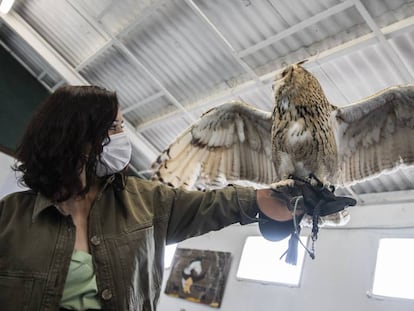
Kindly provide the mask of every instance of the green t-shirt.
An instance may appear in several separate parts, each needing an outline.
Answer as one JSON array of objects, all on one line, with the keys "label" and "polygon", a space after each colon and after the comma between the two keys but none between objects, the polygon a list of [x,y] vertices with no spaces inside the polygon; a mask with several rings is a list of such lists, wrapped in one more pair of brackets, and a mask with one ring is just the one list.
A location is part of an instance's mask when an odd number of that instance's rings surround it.
[{"label": "green t-shirt", "polygon": [[72,310],[101,309],[101,305],[97,295],[98,291],[96,281],[96,276],[93,267],[91,254],[84,252],[85,251],[74,250],[72,256],[60,306],[60,307]]}]

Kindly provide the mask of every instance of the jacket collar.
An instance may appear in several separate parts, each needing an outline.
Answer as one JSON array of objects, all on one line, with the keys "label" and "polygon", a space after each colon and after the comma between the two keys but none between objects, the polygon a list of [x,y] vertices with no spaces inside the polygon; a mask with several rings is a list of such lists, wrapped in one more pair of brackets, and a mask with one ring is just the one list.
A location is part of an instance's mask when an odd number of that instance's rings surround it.
[{"label": "jacket collar", "polygon": [[52,206],[56,208],[56,207],[55,203],[46,197],[39,193],[38,193],[36,197],[34,208],[32,216],[32,222],[35,222],[38,216],[41,212],[47,208]]},{"label": "jacket collar", "polygon": [[[62,211],[57,205],[57,204],[43,195],[39,193],[37,193],[36,199],[32,216],[32,222],[35,222],[39,214],[47,208],[49,207],[53,207],[57,209],[61,214],[67,216],[66,214],[62,212]],[[101,189],[98,193],[97,198],[98,200],[102,196],[103,192],[109,184],[111,184],[115,179],[115,175],[112,175],[107,178],[105,183]]]}]

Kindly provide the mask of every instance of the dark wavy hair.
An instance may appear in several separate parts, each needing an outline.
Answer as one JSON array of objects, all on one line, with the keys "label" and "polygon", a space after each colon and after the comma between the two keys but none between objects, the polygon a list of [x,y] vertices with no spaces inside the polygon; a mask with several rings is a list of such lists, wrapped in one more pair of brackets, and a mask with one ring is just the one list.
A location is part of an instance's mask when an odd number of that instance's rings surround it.
[{"label": "dark wavy hair", "polygon": [[[14,169],[23,173],[20,181],[35,191],[40,193],[56,202],[62,202],[74,195],[82,195],[88,191],[95,177],[96,164],[103,149],[103,142],[108,140],[108,131],[117,115],[119,103],[115,93],[96,86],[66,86],[58,89],[46,99],[32,117],[29,123],[16,152],[16,162]],[[85,166],[86,186],[81,183],[80,174]]]}]

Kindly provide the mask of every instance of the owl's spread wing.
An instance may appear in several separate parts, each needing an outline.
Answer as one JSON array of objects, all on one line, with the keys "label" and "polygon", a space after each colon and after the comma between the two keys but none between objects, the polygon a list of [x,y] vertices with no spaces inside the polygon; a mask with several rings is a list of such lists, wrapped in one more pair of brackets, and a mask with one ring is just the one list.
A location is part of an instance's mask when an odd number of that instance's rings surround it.
[{"label": "owl's spread wing", "polygon": [[176,187],[182,187],[190,189],[197,187],[226,185],[228,181],[241,180],[246,180],[258,183],[269,184],[276,179],[276,173],[271,158],[271,133],[272,117],[270,112],[265,112],[243,102],[229,102],[208,111],[201,116],[199,120],[182,133],[168,148],[164,150],[153,165],[154,173],[153,178]]},{"label": "owl's spread wing", "polygon": [[339,108],[332,114],[338,151],[339,168],[341,172],[342,183],[349,184],[368,177],[377,175],[382,172],[396,167],[400,164],[414,165],[414,85],[407,85],[388,88],[370,97],[349,106]]}]

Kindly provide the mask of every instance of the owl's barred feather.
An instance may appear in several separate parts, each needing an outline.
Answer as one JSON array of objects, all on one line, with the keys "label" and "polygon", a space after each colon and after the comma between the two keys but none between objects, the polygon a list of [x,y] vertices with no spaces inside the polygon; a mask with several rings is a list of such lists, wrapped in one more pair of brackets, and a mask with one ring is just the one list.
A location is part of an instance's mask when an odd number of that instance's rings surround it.
[{"label": "owl's barred feather", "polygon": [[175,140],[159,157],[153,165],[154,178],[177,187],[183,187],[190,189],[201,186],[223,186],[230,182],[244,180],[266,185],[279,181],[293,174],[299,177],[305,177],[311,172],[320,179],[331,184],[351,184],[393,168],[401,164],[414,165],[414,85],[398,86],[389,88],[351,105],[338,108],[329,103],[317,79],[300,65],[290,65],[276,79],[274,86],[275,103],[273,112],[266,112],[239,101],[229,102],[209,110]]}]

